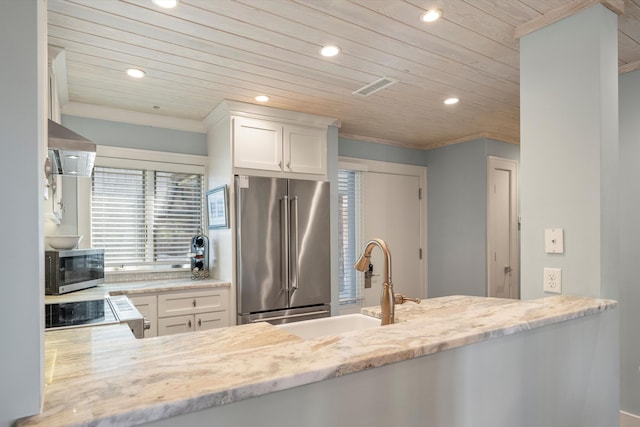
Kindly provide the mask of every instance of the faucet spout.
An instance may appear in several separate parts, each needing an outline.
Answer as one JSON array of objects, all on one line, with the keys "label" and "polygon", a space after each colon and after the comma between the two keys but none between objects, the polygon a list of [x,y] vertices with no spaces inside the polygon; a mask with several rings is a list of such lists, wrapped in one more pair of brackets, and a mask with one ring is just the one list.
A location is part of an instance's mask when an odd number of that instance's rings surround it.
[{"label": "faucet spout", "polygon": [[381,324],[385,325],[394,323],[395,315],[395,304],[392,279],[391,276],[391,255],[387,244],[382,239],[374,238],[367,243],[360,257],[354,266],[356,270],[363,272],[368,268],[371,255],[374,247],[379,247],[383,253],[384,261],[384,280],[381,297]]}]

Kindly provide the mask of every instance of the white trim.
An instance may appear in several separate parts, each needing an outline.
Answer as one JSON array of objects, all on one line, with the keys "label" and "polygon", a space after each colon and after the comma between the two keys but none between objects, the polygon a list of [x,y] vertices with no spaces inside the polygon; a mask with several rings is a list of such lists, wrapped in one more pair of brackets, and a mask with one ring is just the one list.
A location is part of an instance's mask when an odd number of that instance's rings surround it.
[{"label": "white trim", "polygon": [[347,164],[353,167],[362,169],[353,169],[355,170],[359,170],[384,173],[404,175],[425,176],[425,184],[426,182],[426,172],[427,168],[424,166],[420,166],[397,163],[378,161],[365,159],[344,157],[340,156],[339,159],[339,164]]},{"label": "white trim", "polygon": [[207,115],[203,121],[206,127],[210,127],[214,125],[222,119],[231,116],[244,117],[262,120],[275,121],[283,123],[322,128],[330,126],[341,127],[341,121],[335,118],[313,115],[305,113],[292,111],[252,104],[228,100],[223,100],[212,112]]},{"label": "white trim", "polygon": [[66,60],[66,52],[64,48],[52,45],[48,45],[48,52],[49,60],[54,71],[55,87],[56,96],[60,106],[64,105],[69,102],[68,87]]},{"label": "white trim", "polygon": [[419,177],[420,187],[422,190],[422,198],[420,201],[420,241],[422,252],[421,282],[423,295],[419,297],[424,299],[428,297],[428,257],[427,202],[427,166],[420,166],[378,161],[357,158],[343,157],[339,157],[339,168],[343,168],[348,169],[390,174],[415,176]]},{"label": "white trim", "polygon": [[338,168],[341,169],[345,169],[357,171],[364,172],[368,171],[369,169],[368,165],[359,163],[347,162],[343,161],[339,161],[338,164]]},{"label": "white trim", "polygon": [[120,109],[98,105],[73,102],[69,102],[61,106],[62,114],[104,120],[163,128],[200,133],[207,133],[207,129],[203,121],[165,116],[157,114],[145,113]]},{"label": "white trim", "polygon": [[640,427],[640,416],[620,410],[620,427]]}]

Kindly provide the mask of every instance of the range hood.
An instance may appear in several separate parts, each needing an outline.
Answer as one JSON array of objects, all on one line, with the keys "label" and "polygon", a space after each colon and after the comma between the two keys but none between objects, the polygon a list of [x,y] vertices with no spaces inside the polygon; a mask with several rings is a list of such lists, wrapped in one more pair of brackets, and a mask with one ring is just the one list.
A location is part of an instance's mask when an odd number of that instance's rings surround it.
[{"label": "range hood", "polygon": [[48,153],[51,163],[51,174],[78,176],[91,176],[95,160],[96,152],[96,144],[82,136],[59,124],[51,120],[48,120]]}]

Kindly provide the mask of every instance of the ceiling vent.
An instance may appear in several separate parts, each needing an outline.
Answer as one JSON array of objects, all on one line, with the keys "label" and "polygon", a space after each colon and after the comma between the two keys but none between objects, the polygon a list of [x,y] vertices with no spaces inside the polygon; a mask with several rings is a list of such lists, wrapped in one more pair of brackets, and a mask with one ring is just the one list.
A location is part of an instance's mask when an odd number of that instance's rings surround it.
[{"label": "ceiling vent", "polygon": [[386,77],[382,77],[374,82],[368,84],[353,92],[352,94],[365,97],[370,95],[381,90],[390,86],[398,82],[398,80]]}]

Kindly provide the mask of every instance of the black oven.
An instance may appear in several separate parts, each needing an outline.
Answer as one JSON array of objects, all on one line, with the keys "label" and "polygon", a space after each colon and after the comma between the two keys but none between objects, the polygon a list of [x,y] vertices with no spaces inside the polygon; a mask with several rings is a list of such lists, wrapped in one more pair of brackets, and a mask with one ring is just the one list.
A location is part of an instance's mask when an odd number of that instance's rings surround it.
[{"label": "black oven", "polygon": [[104,282],[104,249],[74,249],[72,250],[45,251],[45,294],[50,295],[57,295],[88,288],[95,286]]}]

